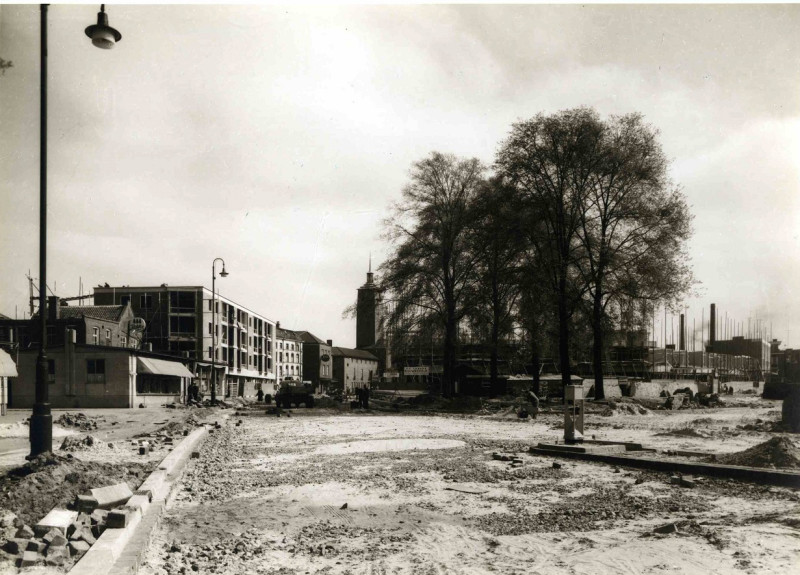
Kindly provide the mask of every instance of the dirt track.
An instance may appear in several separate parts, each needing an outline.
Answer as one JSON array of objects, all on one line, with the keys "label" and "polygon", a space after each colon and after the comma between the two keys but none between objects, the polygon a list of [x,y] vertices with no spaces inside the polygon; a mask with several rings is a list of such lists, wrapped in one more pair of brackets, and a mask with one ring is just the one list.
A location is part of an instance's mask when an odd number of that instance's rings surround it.
[{"label": "dirt track", "polygon": [[[298,409],[291,418],[252,413],[236,428],[236,417],[209,437],[199,459],[191,462],[184,482],[151,544],[142,573],[387,573],[787,573],[796,568],[800,552],[798,521],[800,492],[705,478],[695,490],[670,485],[668,475],[565,460],[561,469],[553,469],[552,459],[526,455],[528,445],[560,436],[560,415],[547,415],[534,422],[484,417],[360,415],[313,415]],[[604,439],[635,439],[656,447],[732,451],[758,444],[773,434],[736,429],[760,419],[775,419],[773,403],[756,403],[753,407],[612,417],[590,416],[587,426]],[[494,451],[518,453],[524,462],[520,467],[491,459]],[[668,522],[678,522],[679,533],[654,535],[653,528]],[[704,418],[699,438],[682,432],[697,418]]]}]

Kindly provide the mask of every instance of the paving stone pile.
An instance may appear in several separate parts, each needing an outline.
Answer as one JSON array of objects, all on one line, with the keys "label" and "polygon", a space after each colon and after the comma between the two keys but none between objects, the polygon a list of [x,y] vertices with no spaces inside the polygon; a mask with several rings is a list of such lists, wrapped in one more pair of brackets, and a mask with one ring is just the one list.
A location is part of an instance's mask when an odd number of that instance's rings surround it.
[{"label": "paving stone pile", "polygon": [[76,428],[83,431],[89,431],[96,430],[98,420],[103,421],[106,419],[102,416],[96,417],[89,417],[82,413],[65,413],[56,419],[55,419],[53,423],[62,427],[70,428]]},{"label": "paving stone pile", "polygon": [[115,449],[115,444],[101,441],[91,435],[73,435],[65,437],[60,447],[60,451],[72,452],[89,451],[100,451],[110,449]]},{"label": "paving stone pile", "polygon": [[47,526],[42,523],[35,525],[24,524],[14,513],[7,513],[0,522],[4,532],[5,541],[1,547],[7,561],[13,562],[15,566],[22,568],[43,565],[68,569],[87,552],[105,530],[108,511],[98,509],[90,514],[59,510],[69,521],[64,521],[58,526]]}]

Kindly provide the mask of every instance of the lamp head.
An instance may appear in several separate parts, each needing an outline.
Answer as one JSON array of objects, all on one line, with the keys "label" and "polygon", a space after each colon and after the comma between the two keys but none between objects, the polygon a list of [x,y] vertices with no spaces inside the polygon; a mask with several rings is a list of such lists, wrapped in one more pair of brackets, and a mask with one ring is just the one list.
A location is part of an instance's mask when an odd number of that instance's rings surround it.
[{"label": "lamp head", "polygon": [[220,276],[222,277],[226,277],[229,275],[227,271],[225,269],[223,264],[223,268],[221,272],[220,271]]},{"label": "lamp head", "polygon": [[92,39],[92,44],[97,47],[103,49],[109,49],[113,48],[115,44],[121,40],[121,34],[115,29],[108,25],[108,17],[105,12],[103,4],[97,18],[97,24],[87,27],[85,30],[86,35]]}]

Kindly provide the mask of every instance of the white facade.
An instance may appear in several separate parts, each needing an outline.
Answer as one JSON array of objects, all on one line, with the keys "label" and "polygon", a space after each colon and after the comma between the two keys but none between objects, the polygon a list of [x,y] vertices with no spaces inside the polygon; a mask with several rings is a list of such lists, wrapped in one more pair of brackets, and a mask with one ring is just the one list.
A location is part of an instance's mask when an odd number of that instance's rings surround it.
[{"label": "white facade", "polygon": [[278,327],[276,331],[276,348],[275,353],[277,376],[278,384],[282,381],[292,381],[301,382],[303,379],[302,367],[303,369],[303,347],[300,339],[295,332]]},{"label": "white facade", "polygon": [[203,324],[204,328],[203,341],[203,359],[210,361],[212,357],[213,342],[216,336],[216,353],[213,361],[221,363],[223,367],[218,369],[218,376],[224,376],[227,395],[253,397],[259,388],[265,393],[275,394],[276,388],[276,375],[273,349],[276,330],[274,322],[218,294],[216,298],[216,313],[212,312],[212,292],[203,287]]}]

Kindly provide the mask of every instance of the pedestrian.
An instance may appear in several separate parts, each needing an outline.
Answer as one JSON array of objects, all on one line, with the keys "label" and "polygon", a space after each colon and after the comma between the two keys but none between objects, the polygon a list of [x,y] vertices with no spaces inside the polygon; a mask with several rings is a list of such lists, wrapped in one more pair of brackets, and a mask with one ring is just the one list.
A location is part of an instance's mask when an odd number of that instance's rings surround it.
[{"label": "pedestrian", "polygon": [[264,393],[262,389],[260,387],[257,392],[257,399],[260,404],[263,401],[264,397]]},{"label": "pedestrian", "polygon": [[369,397],[370,391],[369,386],[365,386],[363,389],[362,394],[362,401],[364,409],[368,409],[369,407]]}]

